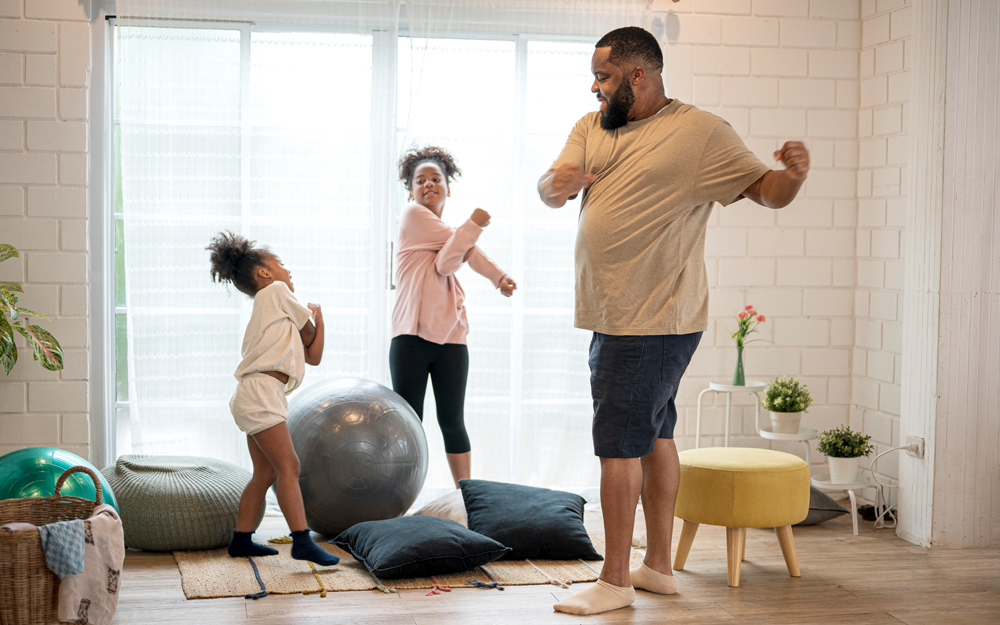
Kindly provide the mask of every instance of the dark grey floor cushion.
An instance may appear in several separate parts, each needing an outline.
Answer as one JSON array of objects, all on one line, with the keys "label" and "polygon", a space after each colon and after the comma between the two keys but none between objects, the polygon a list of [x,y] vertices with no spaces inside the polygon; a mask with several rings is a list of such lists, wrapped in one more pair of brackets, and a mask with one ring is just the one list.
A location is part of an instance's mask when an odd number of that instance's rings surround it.
[{"label": "dark grey floor cushion", "polygon": [[466,571],[501,558],[509,549],[496,541],[469,530],[453,520],[427,516],[411,516],[392,519],[358,523],[334,538],[330,542],[349,552],[379,578],[386,579],[425,577]]},{"label": "dark grey floor cushion", "polygon": [[[237,518],[240,495],[251,477],[250,472],[227,462],[208,458],[187,456],[124,455],[112,466],[106,467],[102,472],[110,484],[118,499],[126,547],[152,551],[198,550],[228,546]],[[259,526],[264,514],[263,505],[254,526]]]},{"label": "dark grey floor cushion", "polygon": [[499,482],[462,479],[460,484],[468,518],[469,529],[494,539],[513,550],[504,559],[603,560],[602,556],[595,551],[583,523],[584,499],[573,493]]},{"label": "dark grey floor cushion", "polygon": [[810,487],[810,496],[809,511],[806,519],[796,525],[801,526],[818,524],[849,512],[826,494],[814,487]]}]

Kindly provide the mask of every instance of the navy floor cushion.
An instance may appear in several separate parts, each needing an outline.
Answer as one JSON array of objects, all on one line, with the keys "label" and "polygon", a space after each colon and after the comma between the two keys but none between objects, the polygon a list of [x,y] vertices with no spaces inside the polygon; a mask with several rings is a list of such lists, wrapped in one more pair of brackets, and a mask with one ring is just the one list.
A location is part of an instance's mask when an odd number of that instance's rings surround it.
[{"label": "navy floor cushion", "polygon": [[467,529],[455,521],[427,516],[411,516],[386,520],[361,522],[328,541],[349,552],[379,578],[388,579],[423,577],[466,571],[501,558],[510,550],[497,541]]},{"label": "navy floor cushion", "polygon": [[460,483],[467,514],[469,529],[494,539],[512,550],[504,559],[600,560],[604,559],[594,549],[583,522],[585,500],[580,496],[572,493],[528,486],[482,480],[462,479]]},{"label": "navy floor cushion", "polygon": [[843,507],[830,497],[815,487],[811,487],[810,494],[809,512],[806,519],[795,525],[802,526],[818,524],[849,512]]}]

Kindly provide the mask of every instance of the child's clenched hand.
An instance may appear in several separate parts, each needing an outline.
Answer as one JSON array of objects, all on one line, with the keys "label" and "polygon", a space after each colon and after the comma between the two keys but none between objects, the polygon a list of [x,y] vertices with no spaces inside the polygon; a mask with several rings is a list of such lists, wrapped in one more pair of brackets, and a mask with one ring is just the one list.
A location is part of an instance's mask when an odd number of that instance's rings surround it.
[{"label": "child's clenched hand", "polygon": [[498,287],[503,295],[506,297],[511,297],[514,291],[517,287],[515,282],[508,276],[504,276],[501,280]]},{"label": "child's clenched hand", "polygon": [[323,318],[320,304],[308,303],[307,306],[313,313],[314,323],[318,324],[321,323]]}]

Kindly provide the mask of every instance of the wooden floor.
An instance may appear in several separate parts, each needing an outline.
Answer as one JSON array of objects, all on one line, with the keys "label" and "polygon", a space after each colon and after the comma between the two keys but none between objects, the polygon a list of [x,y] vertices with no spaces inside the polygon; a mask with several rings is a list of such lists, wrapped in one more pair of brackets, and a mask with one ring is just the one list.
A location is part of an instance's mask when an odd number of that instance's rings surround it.
[{"label": "wooden floor", "polygon": [[[208,623],[213,625],[328,624],[388,625],[586,623],[750,623],[773,624],[892,623],[923,624],[1000,623],[1000,550],[969,550],[923,549],[896,537],[892,530],[874,530],[870,522],[862,522],[860,536],[852,535],[849,515],[818,526],[796,528],[794,533],[802,576],[796,579],[789,577],[773,530],[749,530],[740,588],[728,588],[724,528],[701,526],[684,570],[676,572],[681,592],[671,597],[640,592],[632,607],[596,616],[582,617],[554,613],[551,604],[587,586],[583,584],[566,591],[550,586],[509,587],[504,591],[458,588],[449,593],[427,598],[424,591],[402,591],[395,595],[374,591],[329,593],[325,599],[317,595],[272,595],[256,601],[239,598],[185,600],[172,554],[128,552],[115,625]],[[281,519],[268,517],[257,535],[266,537],[286,532]]]}]

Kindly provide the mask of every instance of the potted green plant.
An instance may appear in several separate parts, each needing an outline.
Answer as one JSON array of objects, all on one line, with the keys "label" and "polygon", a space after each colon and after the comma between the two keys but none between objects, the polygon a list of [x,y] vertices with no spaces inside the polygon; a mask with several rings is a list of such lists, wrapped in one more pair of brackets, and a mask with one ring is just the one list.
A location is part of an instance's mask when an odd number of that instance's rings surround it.
[{"label": "potted green plant", "polygon": [[[0,282],[0,364],[8,375],[16,363],[18,355],[14,335],[15,330],[25,338],[33,350],[35,360],[40,362],[45,369],[56,371],[63,369],[63,351],[58,341],[46,330],[36,325],[28,325],[26,316],[40,317],[47,320],[45,315],[18,307],[18,297],[13,293],[17,292],[24,293],[21,285],[16,282]],[[14,246],[7,244],[0,244],[0,262],[13,258],[19,257],[19,252]]]},{"label": "potted green plant", "polygon": [[871,437],[851,430],[849,426],[843,425],[835,429],[826,431],[818,436],[818,449],[828,457],[830,472],[830,479],[831,483],[844,484],[856,482],[859,458],[870,455],[874,450],[874,446],[870,443]]},{"label": "potted green plant", "polygon": [[786,377],[780,377],[768,384],[762,404],[769,411],[773,433],[798,434],[803,413],[807,411],[813,400],[807,387],[794,378]]}]

